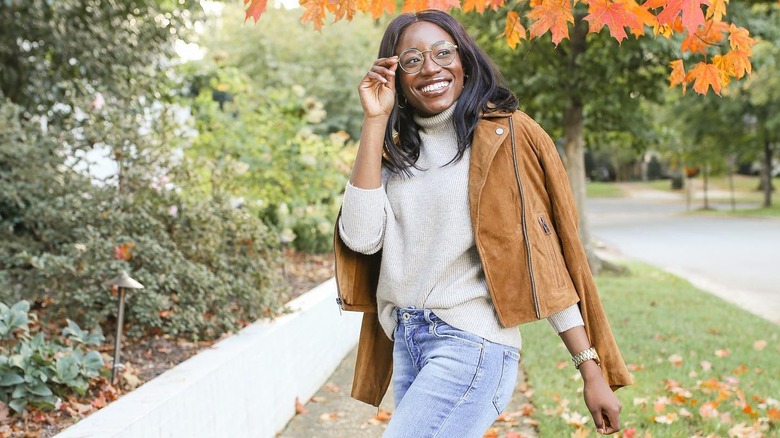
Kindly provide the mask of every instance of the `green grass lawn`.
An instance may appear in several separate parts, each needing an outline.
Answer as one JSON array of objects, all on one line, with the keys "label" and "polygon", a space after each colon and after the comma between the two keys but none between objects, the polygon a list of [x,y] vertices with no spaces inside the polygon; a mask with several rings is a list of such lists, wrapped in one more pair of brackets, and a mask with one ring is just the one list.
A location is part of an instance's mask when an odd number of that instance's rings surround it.
[{"label": "green grass lawn", "polygon": [[[646,265],[631,263],[629,276],[600,276],[597,280],[602,298],[622,353],[634,377],[635,384],[616,392],[623,406],[621,424],[627,438],[634,432],[636,437],[752,436],[763,437],[780,436],[780,327],[695,288],[686,281]],[[580,374],[570,365],[569,354],[545,320],[523,326],[523,361],[527,374],[541,437],[595,436],[593,423],[582,399]],[[580,421],[575,413],[588,419],[583,429],[571,424]],[[752,427],[761,432],[755,435],[746,434]]]},{"label": "green grass lawn", "polygon": [[600,182],[588,182],[586,185],[586,196],[590,198],[601,197],[615,198],[616,197],[622,197],[626,194],[614,183]]}]

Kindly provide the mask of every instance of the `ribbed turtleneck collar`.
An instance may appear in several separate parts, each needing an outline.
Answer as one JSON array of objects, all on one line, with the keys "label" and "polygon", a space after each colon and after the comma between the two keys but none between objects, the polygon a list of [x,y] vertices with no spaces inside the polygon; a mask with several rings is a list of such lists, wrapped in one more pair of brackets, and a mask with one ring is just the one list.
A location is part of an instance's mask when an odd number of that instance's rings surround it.
[{"label": "ribbed turtleneck collar", "polygon": [[456,105],[454,102],[449,108],[434,116],[430,117],[425,117],[415,114],[414,119],[420,130],[429,135],[435,135],[438,133],[442,133],[447,131],[454,130],[453,117]]}]

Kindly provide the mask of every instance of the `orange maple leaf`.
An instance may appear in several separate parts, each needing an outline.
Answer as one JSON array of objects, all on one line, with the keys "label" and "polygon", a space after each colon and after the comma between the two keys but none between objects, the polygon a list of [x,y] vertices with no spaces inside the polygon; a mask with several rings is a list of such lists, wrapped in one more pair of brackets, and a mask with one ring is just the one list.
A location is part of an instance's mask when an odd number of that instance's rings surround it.
[{"label": "orange maple leaf", "polygon": [[514,49],[519,43],[521,39],[526,39],[526,31],[519,19],[519,14],[515,11],[510,11],[507,15],[506,23],[504,33],[506,39],[509,46]]},{"label": "orange maple leaf", "polygon": [[709,0],[649,0],[644,5],[654,9],[663,6],[663,10],[659,13],[657,17],[659,24],[672,24],[678,16],[682,14],[682,25],[691,33],[695,32],[698,27],[704,24],[705,20],[704,13],[701,6],[709,4]]},{"label": "orange maple leaf", "polygon": [[643,5],[639,5],[635,0],[619,0],[625,5],[626,9],[630,14],[634,15],[641,26],[635,28],[631,28],[631,33],[637,37],[645,34],[644,26],[649,26],[654,28],[658,26],[658,22],[656,16],[649,11],[648,8]]},{"label": "orange maple leaf", "polygon": [[307,23],[309,22],[313,23],[315,30],[320,30],[323,25],[324,18],[328,9],[328,0],[300,0],[300,5],[306,10],[300,19],[302,23]]},{"label": "orange maple leaf", "polygon": [[336,9],[334,13],[334,22],[339,21],[345,17],[346,17],[348,21],[352,20],[356,12],[358,7],[355,0],[339,0],[336,6]]},{"label": "orange maple leaf", "polygon": [[748,55],[752,55],[752,47],[755,43],[755,40],[749,36],[749,32],[747,29],[731,24],[729,27],[729,40],[732,50],[741,49],[745,51]]},{"label": "orange maple leaf", "polygon": [[462,8],[464,12],[476,11],[480,14],[484,13],[486,9],[487,5],[487,0],[465,0],[463,4]]},{"label": "orange maple leaf", "polygon": [[496,11],[501,7],[505,5],[505,0],[487,0],[487,3],[493,11]]},{"label": "orange maple leaf", "polygon": [[591,0],[589,4],[589,14],[583,18],[589,22],[589,33],[598,33],[605,25],[609,28],[611,36],[620,42],[627,37],[625,27],[632,29],[636,29],[642,26],[635,16],[628,11],[625,4],[608,0]]},{"label": "orange maple leaf", "polygon": [[688,72],[685,78],[686,82],[694,81],[693,89],[699,94],[706,94],[710,86],[716,94],[720,95],[721,90],[723,85],[722,80],[725,75],[716,65],[703,62],[699,62],[693,69]]},{"label": "orange maple leaf", "polygon": [[373,19],[377,19],[383,15],[383,13],[392,14],[394,13],[396,8],[396,4],[394,0],[373,0],[370,5],[369,10]]},{"label": "orange maple leaf", "polygon": [[262,14],[266,11],[267,5],[267,0],[244,0],[244,4],[250,3],[245,12],[246,12],[245,21],[252,17],[256,23]]},{"label": "orange maple leaf", "polygon": [[710,5],[707,10],[706,18],[710,19],[711,18],[717,21],[723,20],[722,19],[725,14],[726,16],[727,6],[726,6],[729,2],[729,0],[710,0]]},{"label": "orange maple leaf", "polygon": [[682,20],[679,16],[670,24],[666,24],[662,25],[658,23],[656,18],[656,23],[654,27],[654,35],[656,36],[660,34],[665,38],[669,39],[675,34],[682,33],[684,29],[682,25]]},{"label": "orange maple leaf", "polygon": [[538,2],[530,2],[531,10],[527,15],[533,22],[529,28],[531,38],[541,36],[549,30],[552,34],[552,40],[556,46],[565,38],[568,38],[568,23],[574,23],[572,12],[572,2],[568,0],[538,0]]},{"label": "orange maple leaf", "polygon": [[420,11],[428,9],[428,0],[405,0],[402,9],[403,13]]},{"label": "orange maple leaf", "polygon": [[428,8],[432,9],[436,9],[444,11],[447,11],[451,9],[456,9],[460,8],[460,0],[428,0]]},{"label": "orange maple leaf", "polygon": [[696,32],[687,34],[682,43],[681,48],[684,51],[689,51],[693,53],[707,54],[707,48],[718,43],[723,40],[728,29],[728,25],[722,22],[710,20],[706,22],[705,26],[699,28]]},{"label": "orange maple leaf", "polygon": [[713,62],[730,76],[736,77],[738,79],[752,73],[752,67],[749,60],[749,56],[745,51],[739,50],[732,50],[725,55],[713,57]]}]

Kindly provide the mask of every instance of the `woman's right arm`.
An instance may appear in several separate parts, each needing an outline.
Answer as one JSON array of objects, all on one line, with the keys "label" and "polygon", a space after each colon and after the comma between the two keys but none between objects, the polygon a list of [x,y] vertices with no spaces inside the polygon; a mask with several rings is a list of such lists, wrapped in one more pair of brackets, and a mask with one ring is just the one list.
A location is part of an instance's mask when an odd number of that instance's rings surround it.
[{"label": "woman's right arm", "polygon": [[346,189],[339,224],[339,234],[344,243],[353,250],[361,253],[370,254],[377,252],[382,247],[387,215],[386,210],[387,200],[382,184],[382,159],[384,139],[387,124],[395,102],[395,71],[397,67],[397,57],[377,59],[372,67],[361,81],[358,88],[364,113],[364,117],[359,147],[349,183]]},{"label": "woman's right arm", "polygon": [[373,189],[381,187],[381,168],[384,138],[389,118],[395,102],[395,74],[398,64],[398,57],[376,59],[372,67],[360,82],[358,89],[364,113],[363,123],[359,147],[350,182],[355,187],[365,189]]}]

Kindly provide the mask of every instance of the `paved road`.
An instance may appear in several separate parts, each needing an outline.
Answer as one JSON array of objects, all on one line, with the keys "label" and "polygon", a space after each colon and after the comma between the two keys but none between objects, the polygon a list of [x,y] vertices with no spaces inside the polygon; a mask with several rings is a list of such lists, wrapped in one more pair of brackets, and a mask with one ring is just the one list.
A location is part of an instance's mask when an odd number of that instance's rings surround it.
[{"label": "paved road", "polygon": [[593,236],[628,257],[648,262],[684,277],[699,287],[713,293],[773,322],[780,324],[780,220],[730,217],[699,214],[685,214],[685,204],[683,199],[649,193],[636,194],[632,197],[619,199],[589,199],[587,208]]}]

